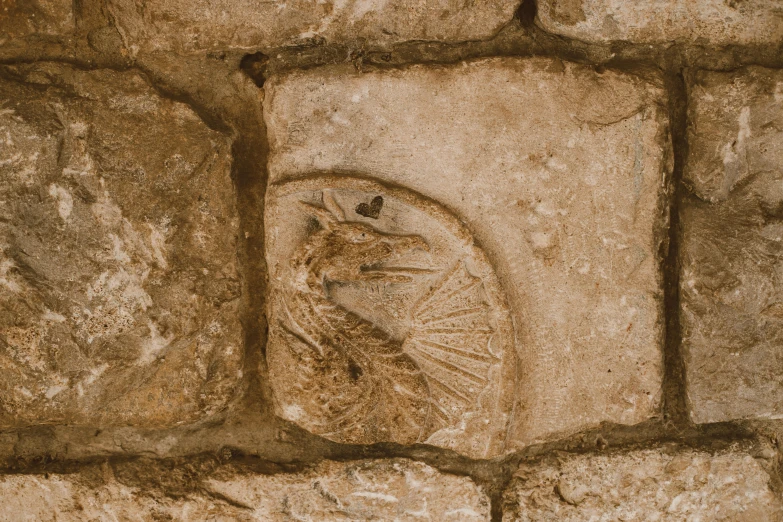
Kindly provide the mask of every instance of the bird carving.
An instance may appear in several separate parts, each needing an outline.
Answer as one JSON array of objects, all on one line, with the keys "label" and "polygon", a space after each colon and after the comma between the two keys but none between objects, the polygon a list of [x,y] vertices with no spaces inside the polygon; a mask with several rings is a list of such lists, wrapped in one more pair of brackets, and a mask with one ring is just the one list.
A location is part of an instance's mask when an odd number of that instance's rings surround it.
[{"label": "bird carving", "polygon": [[331,292],[335,285],[350,283],[409,284],[426,269],[389,266],[388,262],[419,250],[430,251],[427,241],[422,236],[385,233],[367,223],[348,220],[330,190],[322,191],[322,206],[301,202],[302,208],[312,217],[310,234],[291,258],[289,275],[276,295],[276,327],[270,330],[270,367],[285,368],[285,376],[275,378],[276,399],[285,417],[326,438],[345,443],[372,443],[382,441],[409,443],[424,441],[431,433],[458,420],[460,413],[477,406],[478,396],[488,382],[488,374],[493,358],[488,348],[492,333],[480,279],[470,275],[462,263],[446,271],[440,281],[432,285],[416,305],[403,338],[340,304]]}]

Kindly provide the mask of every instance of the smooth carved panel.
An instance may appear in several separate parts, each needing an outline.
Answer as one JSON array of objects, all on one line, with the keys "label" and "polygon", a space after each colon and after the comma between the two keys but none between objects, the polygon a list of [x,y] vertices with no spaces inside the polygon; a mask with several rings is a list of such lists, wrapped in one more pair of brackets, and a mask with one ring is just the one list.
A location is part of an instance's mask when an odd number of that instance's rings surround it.
[{"label": "smooth carved panel", "polygon": [[[349,220],[377,227],[386,220],[413,220],[398,232],[421,236],[429,245],[434,222],[463,222],[491,265],[513,318],[516,372],[499,372],[501,390],[514,389],[514,406],[504,451],[607,422],[634,424],[656,415],[661,381],[662,297],[659,273],[660,240],[666,236],[666,195],[669,149],[664,95],[656,81],[614,71],[602,72],[558,60],[497,58],[465,62],[449,67],[417,65],[393,70],[358,72],[351,67],[333,66],[293,72],[269,79],[265,86],[264,113],[269,136],[270,209],[278,206],[276,184],[325,172],[325,182],[308,188],[310,206],[326,208],[321,195],[330,188]],[[283,285],[291,273],[282,271],[304,239],[305,219],[318,231],[316,215],[293,202],[267,214],[267,245],[274,286]],[[396,211],[397,198],[383,189],[359,190],[354,199],[344,200],[346,191],[329,183],[349,172],[421,194],[430,202],[428,212]],[[461,257],[439,253],[430,245],[433,262],[442,269],[427,282],[437,288]],[[384,329],[412,347],[419,336],[413,319],[398,333],[394,321],[384,321]],[[466,283],[479,276],[485,295],[493,296],[488,280],[474,270],[485,270],[481,254],[461,276]],[[481,386],[486,362],[470,360],[460,367],[478,376],[472,386]],[[485,438],[494,437],[505,418],[495,420],[479,399],[487,421]],[[289,236],[287,220],[301,221],[298,241],[282,250]],[[333,296],[346,302],[355,295],[355,287],[333,286]],[[415,294],[404,310],[413,312],[424,294]],[[272,380],[286,379],[273,364],[270,368]],[[302,410],[297,422],[305,426],[311,414]],[[455,217],[434,219],[444,208]],[[390,440],[415,440],[411,433]],[[277,401],[289,401],[285,393],[277,393]],[[437,306],[448,306],[440,296],[436,293]],[[424,440],[435,441],[446,429]],[[429,364],[422,355],[418,367]],[[442,344],[442,338],[425,340]],[[361,307],[374,312],[376,305]]]},{"label": "smooth carved panel", "polygon": [[273,186],[267,200],[267,248],[270,271],[270,338],[266,354],[279,415],[331,440],[348,443],[398,442],[403,443],[427,442],[481,457],[502,449],[511,406],[514,364],[512,327],[509,312],[491,265],[466,228],[441,206],[410,191],[351,177],[323,176]]}]

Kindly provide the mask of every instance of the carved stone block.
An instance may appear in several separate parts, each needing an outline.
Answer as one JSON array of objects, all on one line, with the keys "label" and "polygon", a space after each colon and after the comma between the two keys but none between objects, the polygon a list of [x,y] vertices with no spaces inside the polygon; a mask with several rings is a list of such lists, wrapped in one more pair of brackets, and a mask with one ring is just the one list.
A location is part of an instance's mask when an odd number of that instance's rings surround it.
[{"label": "carved stone block", "polygon": [[266,241],[270,279],[268,363],[278,414],[316,433],[340,442],[427,442],[479,457],[496,455],[530,442],[604,422],[637,423],[655,414],[661,380],[661,329],[658,249],[664,225],[662,195],[667,175],[668,140],[660,87],[636,77],[545,59],[489,59],[448,67],[415,66],[396,71],[360,73],[345,67],[327,67],[270,79],[266,90],[265,113],[271,146]]},{"label": "carved stone block", "polygon": [[192,53],[224,49],[259,49],[324,42],[334,44],[360,43],[384,44],[416,40],[455,42],[490,38],[505,24],[510,23],[521,0],[485,0],[469,3],[458,0],[411,0],[354,2],[299,0],[280,2],[260,2],[252,0],[160,0],[139,5],[138,0],[109,0],[108,5],[131,52],[140,50]]},{"label": "carved stone block", "polygon": [[701,72],[695,76],[689,95],[689,154],[684,180],[692,194],[684,200],[682,215],[681,281],[682,319],[688,395],[694,422],[717,422],[748,417],[777,418],[783,416],[783,368],[780,363],[783,338],[783,178],[779,165],[783,164],[783,72],[754,67],[733,73]]},{"label": "carved stone block", "polygon": [[636,1],[618,0],[543,0],[538,2],[538,12],[537,23],[547,31],[568,37],[590,42],[628,41],[638,43],[667,43],[677,40],[689,43],[707,43],[715,45],[738,44],[778,44],[783,38],[783,11],[778,0],[690,0],[686,1],[670,0]]},{"label": "carved stone block", "polygon": [[504,494],[504,522],[543,522],[547,521],[578,522],[590,520],[652,521],[670,522],[686,520],[757,521],[778,521],[783,517],[783,505],[770,487],[771,477],[760,463],[741,448],[733,448],[713,453],[673,447],[662,447],[647,450],[591,455],[572,455],[562,454],[538,463],[523,463]]},{"label": "carved stone block", "polygon": [[[387,461],[363,461],[348,463],[325,462],[310,470],[294,473],[267,475],[253,473],[227,466],[211,470],[198,477],[191,467],[187,480],[183,481],[181,471],[145,462],[85,467],[75,474],[7,475],[0,477],[0,520],[34,520],[42,522],[96,520],[199,520],[287,522],[293,520],[332,521],[381,520],[426,520],[450,522],[484,522],[490,520],[489,498],[469,478],[443,474],[425,464],[399,459]],[[173,486],[175,494],[169,496],[166,486]]]},{"label": "carved stone block", "polygon": [[224,408],[240,378],[243,349],[238,313],[240,290],[235,251],[238,223],[230,172],[230,144],[224,136],[208,128],[193,111],[182,104],[161,98],[138,73],[83,72],[62,66],[43,64],[4,71],[21,81],[0,81],[0,137],[0,302],[0,427],[45,424],[168,426],[198,419]]}]

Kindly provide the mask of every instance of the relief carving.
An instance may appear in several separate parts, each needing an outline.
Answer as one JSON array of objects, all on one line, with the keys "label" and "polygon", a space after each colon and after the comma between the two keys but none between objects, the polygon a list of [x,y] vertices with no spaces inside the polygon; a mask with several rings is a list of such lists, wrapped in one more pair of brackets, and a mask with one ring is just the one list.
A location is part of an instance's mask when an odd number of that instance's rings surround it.
[{"label": "relief carving", "polygon": [[333,441],[348,443],[427,442],[483,457],[502,448],[511,405],[514,365],[511,319],[491,266],[463,225],[440,206],[409,191],[354,178],[321,177],[273,185],[267,200],[267,249],[270,268],[270,337],[266,359],[279,415]]}]

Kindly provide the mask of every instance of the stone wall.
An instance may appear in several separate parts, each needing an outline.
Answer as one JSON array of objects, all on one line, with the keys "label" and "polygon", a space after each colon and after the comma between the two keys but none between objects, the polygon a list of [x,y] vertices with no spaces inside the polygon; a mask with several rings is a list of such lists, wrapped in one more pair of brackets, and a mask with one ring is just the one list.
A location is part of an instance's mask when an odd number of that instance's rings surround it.
[{"label": "stone wall", "polygon": [[369,2],[212,0],[0,0],[0,520],[506,520],[783,520],[781,457],[783,392],[783,6],[776,0],[518,0]]}]

